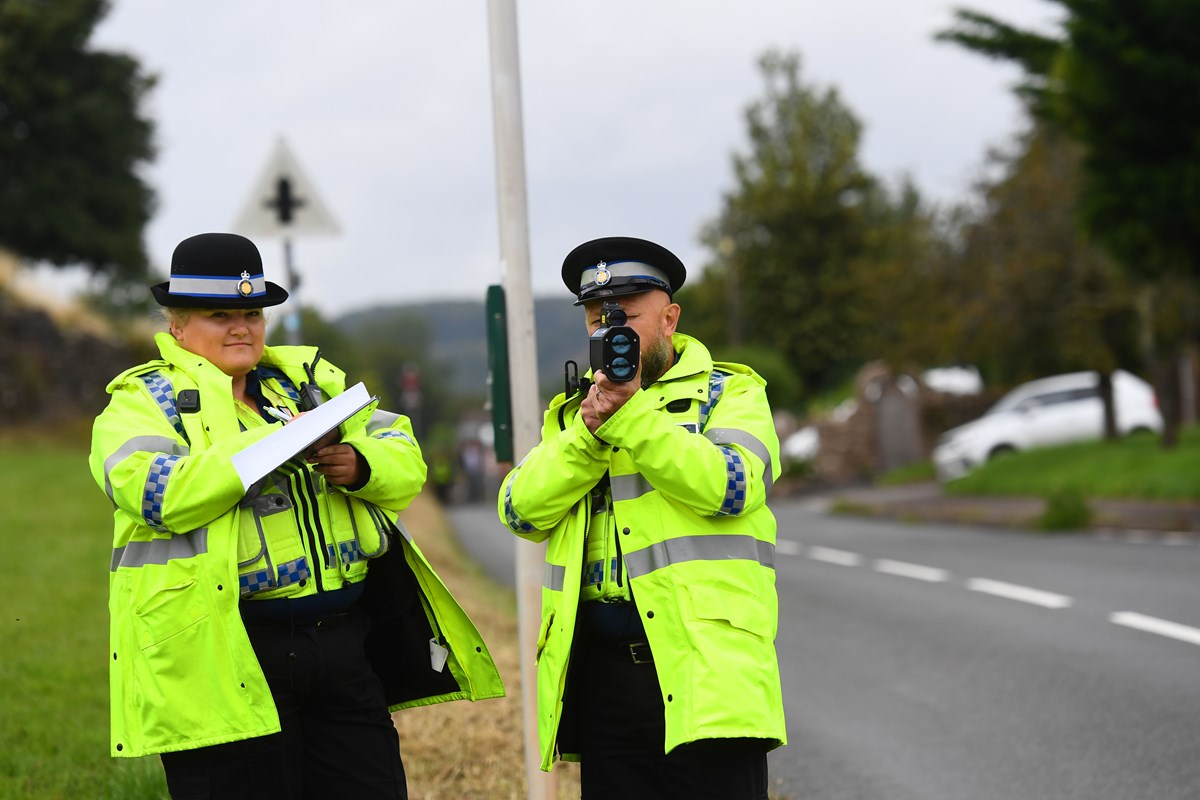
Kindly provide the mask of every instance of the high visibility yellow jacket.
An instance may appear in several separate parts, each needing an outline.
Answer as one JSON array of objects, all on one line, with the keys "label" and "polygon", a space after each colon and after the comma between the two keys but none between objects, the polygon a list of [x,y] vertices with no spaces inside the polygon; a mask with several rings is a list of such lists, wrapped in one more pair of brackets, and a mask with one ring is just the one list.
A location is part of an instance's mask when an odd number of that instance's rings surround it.
[{"label": "high visibility yellow jacket", "polygon": [[[278,732],[280,719],[239,615],[238,528],[255,509],[242,503],[244,490],[230,456],[279,428],[273,425],[242,431],[236,414],[230,378],[205,359],[180,347],[168,334],[155,337],[162,357],[127,371],[109,384],[110,403],[94,422],[90,466],[94,478],[114,503],[114,546],[110,570],[110,682],[112,755],[132,757],[207,746]],[[374,620],[366,652],[384,687],[390,710],[451,700],[502,697],[503,684],[480,635],[402,527],[384,553],[370,562],[361,603]],[[406,417],[377,411],[341,437],[362,455],[370,467],[369,481],[354,493],[327,483],[314,471],[308,484],[313,501],[304,522],[314,528],[370,524],[384,514],[386,531],[420,490],[426,474],[421,454]],[[287,392],[306,379],[302,364],[315,362],[315,347],[267,347],[258,369],[275,392]],[[345,389],[344,373],[321,361],[316,380],[328,397]],[[441,670],[431,663],[431,639],[450,653]],[[272,525],[287,517],[301,536],[299,516],[278,514]]]},{"label": "high visibility yellow jacket", "polygon": [[550,770],[556,757],[576,761],[580,754],[558,750],[564,688],[575,630],[583,567],[585,537],[591,518],[589,492],[608,471],[620,546],[632,591],[652,651],[665,706],[665,753],[686,742],[712,738],[763,738],[771,748],[787,742],[775,640],[778,618],[774,565],[776,524],[765,498],[779,466],[779,447],[762,379],[746,366],[714,362],[701,342],[679,333],[672,338],[679,358],[658,382],[636,394],[592,435],[579,413],[582,396],[556,396],[545,415],[541,441],[503,481],[498,498],[499,517],[518,535],[535,542],[548,540],[538,652],[538,718],[543,770]]}]

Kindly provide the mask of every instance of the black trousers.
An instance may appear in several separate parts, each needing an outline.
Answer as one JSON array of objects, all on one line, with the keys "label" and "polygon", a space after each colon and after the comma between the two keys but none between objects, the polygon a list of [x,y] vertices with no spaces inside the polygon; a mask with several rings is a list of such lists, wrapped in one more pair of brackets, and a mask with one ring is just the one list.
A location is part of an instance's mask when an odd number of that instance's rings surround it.
[{"label": "black trousers", "polygon": [[278,734],[161,756],[172,800],[248,800],[269,797],[273,800],[349,797],[364,800],[407,800],[406,782],[397,735],[386,706],[381,683],[366,660],[363,645],[371,621],[357,605],[349,611],[306,624],[247,622],[247,630],[279,713],[282,731]]},{"label": "black trousers", "polygon": [[571,680],[577,681],[570,697],[576,719],[581,759],[581,792],[583,800],[648,800],[684,798],[691,800],[768,800],[766,742],[755,739],[709,739],[683,745],[664,755],[665,732],[664,705],[653,663],[634,663],[627,641],[608,641],[584,634],[574,650]]}]

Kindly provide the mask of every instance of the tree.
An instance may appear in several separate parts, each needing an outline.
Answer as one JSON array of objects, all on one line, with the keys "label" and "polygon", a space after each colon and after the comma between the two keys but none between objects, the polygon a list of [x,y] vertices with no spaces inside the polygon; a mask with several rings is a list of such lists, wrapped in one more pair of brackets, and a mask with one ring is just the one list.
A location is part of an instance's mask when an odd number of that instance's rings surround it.
[{"label": "tree", "polygon": [[1138,312],[1132,282],[1100,248],[1089,242],[1076,223],[1080,165],[1079,147],[1053,127],[1036,123],[1018,142],[1013,152],[992,154],[1001,176],[979,185],[979,209],[960,227],[961,246],[951,263],[969,279],[970,292],[961,300],[961,341],[968,359],[982,366],[990,379],[1003,385],[1064,371],[1093,369],[1105,376],[1118,367],[1136,368],[1141,356],[1137,346]]},{"label": "tree", "polygon": [[148,264],[141,234],[154,209],[154,194],[138,175],[138,167],[153,158],[153,123],[140,115],[139,106],[155,80],[141,72],[138,63],[127,55],[88,50],[86,45],[96,24],[109,12],[106,0],[0,0],[0,246],[32,261],[44,261],[56,266],[83,265],[114,283],[146,283]]},{"label": "tree", "polygon": [[1087,229],[1135,273],[1148,278],[1186,274],[1200,278],[1200,140],[1195,129],[1200,118],[1200,4],[1175,0],[1087,0],[1060,0],[1070,11],[1065,25],[1069,43],[1063,50],[1054,90],[1058,113],[1073,136],[1084,145],[1084,185],[1080,204]]},{"label": "tree", "polygon": [[1025,77],[1015,91],[1036,114],[1046,112],[1046,89],[1048,78],[1063,48],[1064,42],[1060,39],[1016,28],[992,16],[967,9],[957,9],[955,13],[956,25],[934,35],[937,40],[956,43],[968,49],[992,58],[1015,62],[1025,71]]},{"label": "tree", "polygon": [[856,296],[860,299],[852,307],[862,334],[861,352],[872,358],[884,360],[900,371],[917,371],[932,365],[958,363],[963,357],[952,334],[958,322],[962,292],[957,289],[957,275],[947,270],[948,261],[939,254],[945,250],[945,231],[939,229],[939,216],[925,205],[916,187],[906,178],[894,191],[878,184],[866,203],[867,237],[865,251],[855,264]]},{"label": "tree", "polygon": [[[1081,145],[1083,174],[1079,205],[1080,218],[1087,232],[1160,299],[1154,311],[1161,346],[1172,363],[1186,341],[1196,339],[1194,300],[1180,311],[1160,304],[1193,297],[1200,272],[1200,233],[1194,224],[1200,213],[1200,140],[1195,133],[1195,121],[1200,118],[1200,5],[1172,0],[1054,0],[1066,10],[1062,39],[1040,38],[1036,58],[1023,58],[1020,43],[1031,41],[1024,33],[975,12],[958,11],[959,27],[940,35],[988,55],[1017,60],[1037,84],[1035,112],[1059,125]],[[1159,368],[1157,372],[1166,425],[1163,442],[1170,447],[1177,439],[1178,412],[1175,369]]]},{"label": "tree", "polygon": [[[1071,0],[1066,28],[1070,47],[1064,48],[1058,89],[1059,113],[1074,136],[1085,145],[1082,218],[1089,231],[1133,273],[1155,284],[1154,313],[1159,322],[1156,373],[1165,424],[1164,444],[1175,445],[1181,416],[1178,363],[1185,353],[1185,343],[1196,340],[1195,296],[1200,270],[1200,141],[1195,128],[1200,115],[1200,5],[1166,0],[1143,0],[1139,3]],[[1170,306],[1183,297],[1191,300],[1177,317]]]},{"label": "tree", "polygon": [[765,97],[751,104],[745,112],[751,152],[734,156],[735,189],[724,196],[719,217],[705,226],[701,238],[715,256],[693,293],[697,317],[723,320],[724,340],[733,345],[753,344],[782,352],[809,392],[828,384],[845,365],[858,357],[858,322],[849,307],[854,303],[855,263],[866,246],[865,202],[875,183],[857,162],[861,125],[832,88],[823,91],[801,84],[799,57],[771,51],[759,60],[766,87]]}]

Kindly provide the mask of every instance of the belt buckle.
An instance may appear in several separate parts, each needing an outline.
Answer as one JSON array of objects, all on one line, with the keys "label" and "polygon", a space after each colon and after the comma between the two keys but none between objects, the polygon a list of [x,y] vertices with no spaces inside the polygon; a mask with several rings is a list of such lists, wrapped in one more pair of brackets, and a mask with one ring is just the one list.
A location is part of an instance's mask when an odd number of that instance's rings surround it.
[{"label": "belt buckle", "polygon": [[630,643],[628,647],[633,664],[648,664],[653,663],[653,655],[648,643]]}]

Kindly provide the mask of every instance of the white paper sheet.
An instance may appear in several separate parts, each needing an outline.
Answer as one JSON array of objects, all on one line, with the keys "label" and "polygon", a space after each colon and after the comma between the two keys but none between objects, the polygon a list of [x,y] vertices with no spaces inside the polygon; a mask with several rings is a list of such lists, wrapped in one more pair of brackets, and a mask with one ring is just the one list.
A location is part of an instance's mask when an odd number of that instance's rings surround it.
[{"label": "white paper sheet", "polygon": [[245,489],[286,461],[307,448],[327,433],[377,399],[369,395],[364,385],[360,382],[285,425],[279,430],[233,455],[232,460]]}]

